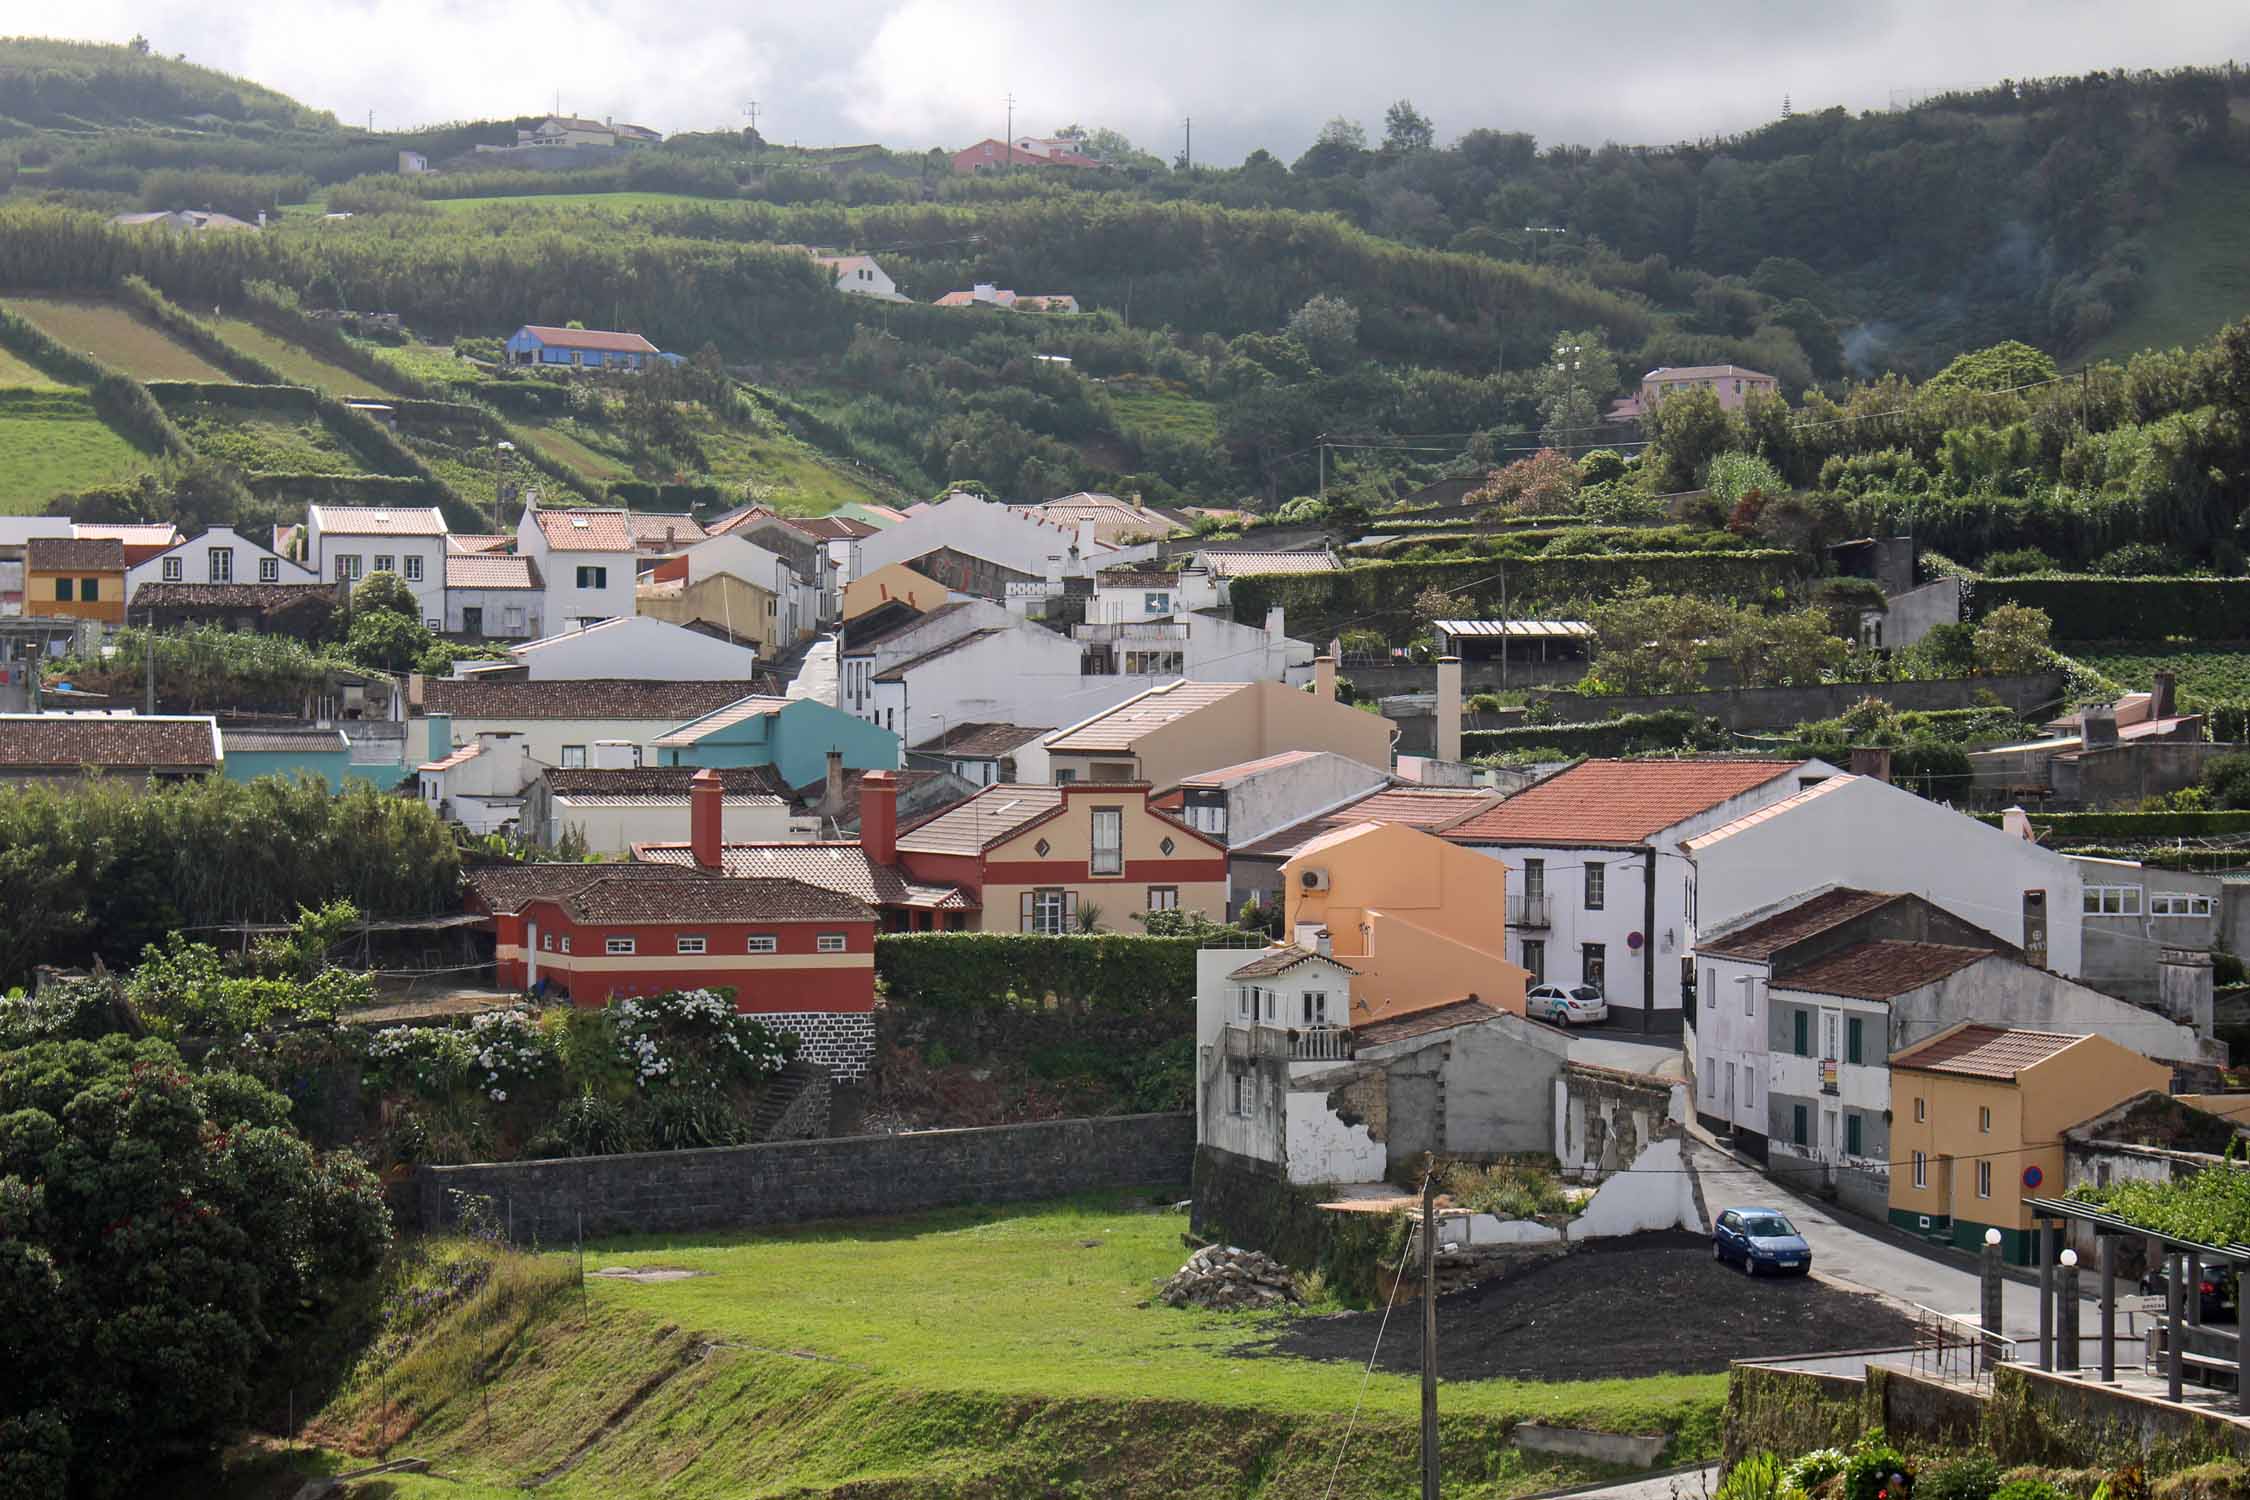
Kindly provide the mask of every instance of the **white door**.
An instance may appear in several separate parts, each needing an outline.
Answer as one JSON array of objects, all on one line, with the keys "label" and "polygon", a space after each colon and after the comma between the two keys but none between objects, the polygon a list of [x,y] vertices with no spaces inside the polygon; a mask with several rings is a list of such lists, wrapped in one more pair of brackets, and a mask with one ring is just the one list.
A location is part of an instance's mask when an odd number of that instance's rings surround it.
[{"label": "white door", "polygon": [[538,967],[540,934],[535,920],[526,923],[526,989],[535,988],[538,980]]},{"label": "white door", "polygon": [[1840,1160],[1841,1150],[1841,1139],[1838,1110],[1827,1109],[1822,1112],[1821,1135],[1818,1144],[1818,1154],[1821,1159],[1832,1161]]},{"label": "white door", "polygon": [[1736,1064],[1729,1062],[1725,1066],[1724,1089],[1724,1117],[1731,1127],[1735,1122],[1735,1106]]}]

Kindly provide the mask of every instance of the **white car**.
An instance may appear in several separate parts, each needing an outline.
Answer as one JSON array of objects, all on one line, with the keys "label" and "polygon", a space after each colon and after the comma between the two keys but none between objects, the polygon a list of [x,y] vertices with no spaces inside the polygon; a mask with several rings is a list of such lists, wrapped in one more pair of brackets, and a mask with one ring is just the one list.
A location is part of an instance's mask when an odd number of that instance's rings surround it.
[{"label": "white car", "polygon": [[1540,984],[1527,991],[1526,1014],[1530,1019],[1551,1021],[1559,1025],[1590,1024],[1607,1020],[1607,1005],[1601,990],[1591,985],[1564,986],[1555,984]]}]

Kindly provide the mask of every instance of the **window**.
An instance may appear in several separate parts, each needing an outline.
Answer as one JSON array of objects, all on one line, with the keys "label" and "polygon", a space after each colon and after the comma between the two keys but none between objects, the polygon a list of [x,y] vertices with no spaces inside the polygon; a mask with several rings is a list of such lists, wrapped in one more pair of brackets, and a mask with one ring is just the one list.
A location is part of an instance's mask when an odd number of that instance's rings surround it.
[{"label": "window", "polygon": [[581,769],[587,767],[587,751],[585,745],[563,745],[561,749],[561,769]]},{"label": "window", "polygon": [[1526,859],[1524,869],[1524,894],[1526,902],[1536,902],[1544,898],[1544,886],[1545,864],[1544,859]]},{"label": "window", "polygon": [[172,582],[182,581],[184,572],[182,559],[175,557],[167,557],[162,560],[161,576],[163,581]]},{"label": "window", "polygon": [[1116,875],[1122,873],[1122,808],[1098,808],[1092,810],[1092,846],[1090,872],[1095,875]]},{"label": "window", "polygon": [[79,584],[81,602],[97,602],[100,598],[100,580],[96,577],[81,577]]},{"label": "window", "polygon": [[1252,989],[1248,986],[1236,987],[1236,1013],[1238,1018],[1247,1019],[1251,1016],[1251,1003]]},{"label": "window", "polygon": [[1064,767],[1054,769],[1053,773],[1055,785],[1065,785],[1073,783],[1077,780],[1077,769]]},{"label": "window", "polygon": [[1249,1113],[1249,1076],[1241,1070],[1234,1070],[1231,1075],[1232,1087],[1230,1105],[1230,1113],[1237,1117],[1246,1117]]},{"label": "window", "polygon": [[2148,896],[2148,909],[2152,915],[2162,917],[2209,917],[2213,910],[2212,898],[2180,892],[2150,892]]},{"label": "window", "polygon": [[576,569],[576,583],[578,588],[586,590],[601,590],[607,587],[606,578],[607,570],[605,566],[580,565]]},{"label": "window", "polygon": [[1177,886],[1153,886],[1148,888],[1146,910],[1151,912],[1164,911],[1174,911],[1179,909],[1179,892]]},{"label": "window", "polygon": [[630,955],[637,953],[637,939],[630,937],[619,937],[613,936],[606,939],[605,952],[611,955]]},{"label": "window", "polygon": [[1791,1010],[1792,1048],[1794,1055],[1807,1058],[1811,1054],[1810,1039],[1810,1016],[1806,1010],[1799,1008]]},{"label": "window", "polygon": [[1606,876],[1606,867],[1598,863],[1588,863],[1584,868],[1584,907],[1588,911],[1600,910],[1604,907]]},{"label": "window", "polygon": [[1926,1122],[1927,1116],[1926,1099],[1922,1097],[1916,1097],[1914,1101],[1914,1117],[1917,1122]]},{"label": "window", "polygon": [[374,572],[381,573],[396,573],[395,559],[393,555],[383,554],[378,554],[373,557],[372,566]]},{"label": "window", "polygon": [[1808,1146],[1808,1111],[1806,1105],[1792,1105],[1792,1144],[1801,1147]]},{"label": "window", "polygon": [[423,577],[423,559],[417,555],[409,555],[404,558],[404,580],[411,582],[421,581]]},{"label": "window", "polygon": [[337,581],[354,582],[361,576],[363,559],[357,554],[338,554],[334,560],[334,575]]},{"label": "window", "polygon": [[1845,1137],[1845,1154],[1854,1158],[1863,1154],[1864,1147],[1863,1136],[1863,1117],[1855,1113],[1847,1113],[1844,1123]]},{"label": "window", "polygon": [[816,951],[823,953],[839,953],[846,951],[847,937],[843,933],[822,933],[816,938]]},{"label": "window", "polygon": [[705,936],[679,936],[676,940],[676,953],[683,955],[704,955],[707,951],[707,942]]},{"label": "window", "polygon": [[566,935],[561,938],[560,943],[561,952],[568,955],[572,950],[572,940],[570,936]]},{"label": "window", "polygon": [[262,583],[278,582],[280,577],[279,569],[280,563],[278,558],[259,558],[258,567],[258,581]]},{"label": "window", "polygon": [[1545,940],[1524,939],[1521,945],[1521,964],[1529,973],[1531,983],[1535,985],[1546,982]]},{"label": "window", "polygon": [[1022,894],[1021,930],[1044,935],[1059,935],[1067,931],[1067,925],[1075,900],[1075,894],[1056,888],[1043,888]]},{"label": "window", "polygon": [[552,934],[543,934],[541,947],[547,951],[553,951],[554,939]]},{"label": "window", "polygon": [[1859,1017],[1849,1017],[1846,1021],[1846,1062],[1855,1065],[1863,1063],[1863,1038],[1864,1020]]},{"label": "window", "polygon": [[1979,1131],[1983,1134],[1990,1134],[1992,1126],[1992,1109],[1988,1106],[1981,1106],[1979,1110]]},{"label": "window", "polygon": [[1992,1195],[1992,1163],[1988,1160],[1978,1160],[1976,1173],[1977,1197],[1989,1199]]},{"label": "window", "polygon": [[213,549],[207,552],[209,581],[213,583],[231,583],[233,579],[233,553],[231,549]]},{"label": "window", "polygon": [[1581,955],[1582,983],[1599,989],[1604,986],[1606,974],[1605,944],[1582,944]]},{"label": "window", "polygon": [[1914,1188],[1921,1189],[1928,1187],[1927,1170],[1927,1158],[1923,1152],[1915,1151],[1912,1158]]},{"label": "window", "polygon": [[2089,886],[2085,888],[2083,910],[2086,915],[2118,916],[2139,916],[2142,910],[2143,888],[2137,885],[2127,886]]},{"label": "window", "polygon": [[71,579],[64,577],[57,577],[55,581],[55,599],[59,602],[70,602],[73,598],[73,583]]},{"label": "window", "polygon": [[777,939],[770,935],[754,935],[747,939],[746,952],[753,954],[768,954],[777,952]]},{"label": "window", "polygon": [[1169,612],[1169,596],[1167,592],[1157,591],[1144,593],[1144,610],[1153,614],[1160,614]]},{"label": "window", "polygon": [[1302,1024],[1307,1027],[1325,1027],[1328,1023],[1328,997],[1325,991],[1302,992]]}]

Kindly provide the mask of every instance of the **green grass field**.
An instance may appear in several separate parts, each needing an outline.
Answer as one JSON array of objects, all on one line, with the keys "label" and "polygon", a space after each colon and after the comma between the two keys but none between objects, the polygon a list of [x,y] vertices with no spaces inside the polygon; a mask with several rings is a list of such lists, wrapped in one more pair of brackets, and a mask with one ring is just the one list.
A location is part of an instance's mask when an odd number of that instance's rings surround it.
[{"label": "green grass field", "polygon": [[367,379],[287,341],[246,320],[231,317],[218,320],[218,326],[229,343],[242,352],[258,357],[277,368],[293,382],[323,388],[336,395],[350,397],[402,397],[402,391]]},{"label": "green grass field", "polygon": [[1117,377],[1103,383],[1103,387],[1126,431],[1136,433],[1166,433],[1205,442],[1214,438],[1217,432],[1215,409],[1209,402],[1190,395],[1161,380],[1141,377]]},{"label": "green grass field", "polygon": [[61,384],[4,348],[0,348],[0,388],[58,389],[63,388]]},{"label": "green grass field", "polygon": [[168,411],[201,456],[218,459],[249,473],[291,473],[353,475],[370,472],[336,438],[315,413],[238,409],[218,404],[183,403]]},{"label": "green grass field", "polygon": [[612,193],[572,193],[537,195],[522,195],[430,200],[440,212],[461,213],[494,206],[528,206],[566,209],[627,210],[644,206],[705,203],[720,201],[688,195],[656,192],[625,191]]},{"label": "green grass field", "polygon": [[2232,167],[2191,166],[2181,169],[2166,217],[2150,238],[2150,261],[2143,284],[2143,296],[2114,329],[2087,350],[2088,357],[2120,359],[2147,348],[2167,348],[2199,342],[2223,326],[2250,313],[2250,180]]},{"label": "green grass field", "polygon": [[232,383],[231,377],[122,306],[93,299],[38,296],[8,296],[4,304],[68,348],[81,351],[135,379]]},{"label": "green grass field", "polygon": [[385,363],[415,378],[442,384],[467,384],[479,378],[479,370],[456,355],[449,345],[402,345],[367,344],[368,348]]},{"label": "green grass field", "polygon": [[151,466],[153,461],[102,422],[85,392],[61,388],[30,390],[0,390],[0,513],[29,514],[38,512],[57,494],[86,489]]},{"label": "green grass field", "polygon": [[518,421],[512,429],[544,456],[567,467],[590,483],[599,484],[633,477],[630,465],[613,455],[590,446],[585,435],[560,426]]},{"label": "green grass field", "polygon": [[791,515],[823,515],[848,502],[885,503],[885,497],[847,471],[824,461],[812,447],[791,436],[753,434],[707,422],[698,424],[697,435],[705,448],[706,470],[713,482],[745,489],[750,498]]},{"label": "green grass field", "polygon": [[2175,674],[2177,691],[2183,700],[2200,703],[2223,699],[2250,700],[2250,642],[2228,650],[2207,645],[2150,646],[2137,644],[2129,647],[2072,651],[2070,655],[2132,691],[2151,689],[2156,670],[2169,669]]}]

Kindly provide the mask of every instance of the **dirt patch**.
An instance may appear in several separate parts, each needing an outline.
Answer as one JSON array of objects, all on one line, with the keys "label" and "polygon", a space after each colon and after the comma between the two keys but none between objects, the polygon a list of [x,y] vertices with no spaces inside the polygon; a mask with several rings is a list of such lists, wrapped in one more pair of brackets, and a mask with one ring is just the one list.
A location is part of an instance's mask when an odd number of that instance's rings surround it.
[{"label": "dirt patch", "polygon": [[670,1282],[703,1276],[709,1273],[676,1267],[604,1267],[589,1274],[597,1278],[647,1283]]},{"label": "dirt patch", "polygon": [[[1670,1231],[1597,1242],[1438,1299],[1440,1370],[1450,1380],[1501,1378],[1556,1380],[1617,1378],[1662,1373],[1717,1373],[1737,1359],[1909,1345],[1912,1321],[1876,1297],[1837,1290],[1805,1277],[1753,1278],[1711,1260],[1708,1237]],[[1280,1337],[1243,1353],[1329,1359],[1365,1364],[1383,1316],[1379,1310],[1297,1320]],[[1386,1370],[1413,1372],[1421,1366],[1420,1308],[1402,1304],[1393,1313],[1377,1361]]]}]

